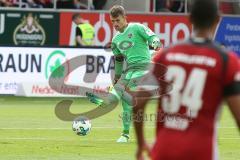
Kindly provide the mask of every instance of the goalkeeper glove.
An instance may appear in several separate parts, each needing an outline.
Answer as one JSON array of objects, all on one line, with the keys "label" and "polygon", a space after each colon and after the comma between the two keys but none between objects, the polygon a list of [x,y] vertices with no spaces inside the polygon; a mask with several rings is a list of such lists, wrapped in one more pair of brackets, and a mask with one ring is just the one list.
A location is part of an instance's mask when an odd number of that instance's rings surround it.
[{"label": "goalkeeper glove", "polygon": [[154,49],[155,50],[157,50],[162,47],[162,45],[159,39],[158,38],[154,38],[151,45]]}]

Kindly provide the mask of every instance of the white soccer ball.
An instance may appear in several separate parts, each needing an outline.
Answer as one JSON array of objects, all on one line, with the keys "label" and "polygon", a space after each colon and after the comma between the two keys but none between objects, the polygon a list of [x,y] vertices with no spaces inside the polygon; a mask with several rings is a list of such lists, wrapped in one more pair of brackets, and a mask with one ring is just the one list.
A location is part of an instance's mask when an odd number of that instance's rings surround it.
[{"label": "white soccer ball", "polygon": [[81,118],[78,118],[74,120],[72,125],[72,129],[76,134],[80,136],[84,136],[88,134],[90,132],[91,128],[91,123],[89,119],[83,117],[79,117]]}]

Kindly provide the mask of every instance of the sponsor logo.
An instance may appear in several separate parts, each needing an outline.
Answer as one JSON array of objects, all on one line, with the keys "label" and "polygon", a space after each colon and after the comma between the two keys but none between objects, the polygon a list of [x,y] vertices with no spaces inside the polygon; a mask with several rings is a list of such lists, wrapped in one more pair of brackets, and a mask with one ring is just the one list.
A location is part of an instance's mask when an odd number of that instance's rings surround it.
[{"label": "sponsor logo", "polygon": [[[32,85],[32,88],[31,93],[35,95],[50,95],[55,96],[53,95],[57,96],[56,95],[60,96],[56,91],[49,86],[45,85],[36,84]],[[60,87],[60,91],[66,94],[75,95],[78,93],[79,87],[71,88],[66,87],[62,86]]]},{"label": "sponsor logo", "polygon": [[111,58],[109,62],[106,61],[106,57],[104,56],[99,56],[87,55],[86,58],[86,73],[94,73],[94,72],[98,73],[102,72],[103,73],[110,73],[111,70],[114,70],[114,56],[111,56]]},{"label": "sponsor logo", "polygon": [[[54,72],[54,75],[51,76],[54,78],[61,78],[63,77],[65,72],[68,72],[69,68],[70,67],[63,66],[62,64],[67,61],[66,54],[62,51],[60,50],[56,50],[54,51],[49,55],[45,64],[45,78],[48,79],[49,79],[49,78],[53,72]],[[57,69],[58,69],[55,73],[54,71]]]},{"label": "sponsor logo", "polygon": [[21,72],[19,73],[39,73],[41,72],[42,62],[42,55],[38,54],[33,54],[27,53],[29,54],[17,53],[0,54],[0,72],[10,73],[14,72],[13,73]]},{"label": "sponsor logo", "polygon": [[45,43],[46,39],[45,31],[39,23],[37,17],[33,17],[32,13],[27,14],[29,15],[23,17],[22,21],[16,28],[13,35],[14,44],[17,45],[42,45]]},{"label": "sponsor logo", "polygon": [[56,92],[54,90],[47,86],[42,87],[44,86],[34,85],[32,87],[32,92],[30,93],[35,94],[41,94],[39,95],[44,94],[52,94],[52,95]]}]

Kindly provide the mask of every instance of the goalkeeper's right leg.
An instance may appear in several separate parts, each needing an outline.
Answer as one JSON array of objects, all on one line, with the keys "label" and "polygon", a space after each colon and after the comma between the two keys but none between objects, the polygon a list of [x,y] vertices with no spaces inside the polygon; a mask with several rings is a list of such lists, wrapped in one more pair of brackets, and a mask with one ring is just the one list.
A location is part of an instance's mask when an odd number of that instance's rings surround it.
[{"label": "goalkeeper's right leg", "polygon": [[86,92],[86,95],[89,101],[99,106],[101,106],[103,104],[103,100],[98,97],[95,95],[89,92]]},{"label": "goalkeeper's right leg", "polygon": [[112,85],[108,88],[108,92],[111,93],[107,95],[109,96],[104,98],[103,99],[98,97],[98,96],[92,93],[88,92],[86,92],[86,95],[90,102],[91,102],[99,106],[102,106],[103,104],[107,105],[115,101],[120,100],[120,98],[113,86]]}]

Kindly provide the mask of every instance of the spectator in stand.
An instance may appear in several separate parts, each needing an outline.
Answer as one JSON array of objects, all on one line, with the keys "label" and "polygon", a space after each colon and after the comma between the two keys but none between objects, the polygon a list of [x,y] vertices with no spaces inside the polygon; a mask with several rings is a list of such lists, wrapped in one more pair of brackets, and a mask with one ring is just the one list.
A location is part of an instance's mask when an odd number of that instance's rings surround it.
[{"label": "spectator in stand", "polygon": [[7,7],[18,7],[19,5],[19,0],[0,0],[0,6]]},{"label": "spectator in stand", "polygon": [[95,10],[102,10],[105,5],[107,1],[108,0],[93,0],[93,5]]},{"label": "spectator in stand", "polygon": [[[88,7],[88,2],[89,4],[88,0],[60,0],[58,1],[57,2],[57,8],[70,9],[87,9]],[[92,3],[91,5],[90,3],[91,9],[93,8]]]},{"label": "spectator in stand", "polygon": [[36,3],[42,7],[40,8],[53,8],[53,0],[36,0]]},{"label": "spectator in stand", "polygon": [[156,12],[184,12],[185,10],[185,0],[156,0]]},{"label": "spectator in stand", "polygon": [[25,8],[40,8],[37,4],[37,2],[36,4],[34,0],[23,0],[22,3],[22,7]]},{"label": "spectator in stand", "polygon": [[167,6],[168,2],[168,0],[156,0],[156,9],[155,7],[156,12],[169,12],[170,11]]},{"label": "spectator in stand", "polygon": [[23,0],[22,3],[22,8],[53,8],[53,5],[52,0]]},{"label": "spectator in stand", "polygon": [[170,6],[169,7],[170,11],[175,12],[180,12],[181,13],[185,11],[185,0],[170,0]]}]

